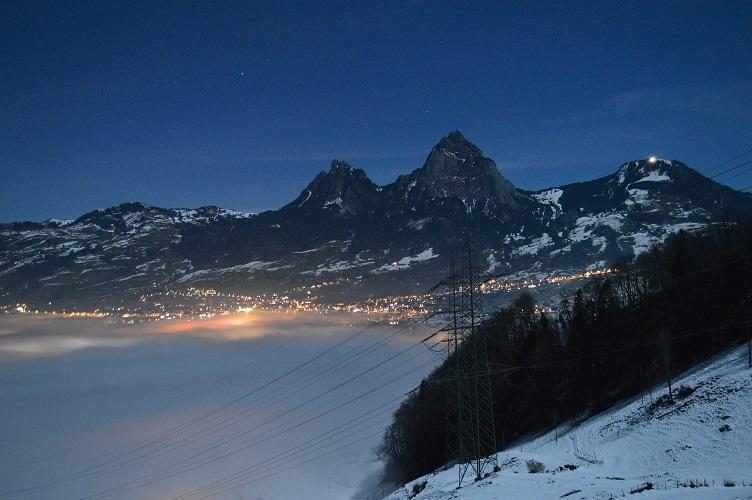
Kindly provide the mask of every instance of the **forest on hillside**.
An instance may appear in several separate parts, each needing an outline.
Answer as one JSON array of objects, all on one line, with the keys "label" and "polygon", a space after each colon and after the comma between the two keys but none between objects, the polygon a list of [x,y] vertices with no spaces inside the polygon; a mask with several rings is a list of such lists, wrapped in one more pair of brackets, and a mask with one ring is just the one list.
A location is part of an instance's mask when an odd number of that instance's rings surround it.
[{"label": "forest on hillside", "polygon": [[[522,295],[511,305],[494,313],[478,327],[474,335],[485,335],[490,366],[513,367],[491,376],[491,382],[497,451],[520,437],[544,432],[565,421],[574,422],[597,413],[623,399],[640,394],[657,383],[670,384],[672,376],[749,337],[752,312],[752,222],[715,224],[702,233],[679,233],[634,260],[615,263],[619,273],[595,280],[578,289],[572,298],[563,300],[555,314],[542,312],[530,295]],[[453,362],[451,356],[420,384],[395,413],[392,422],[386,430],[378,453],[385,464],[386,480],[402,484],[453,461],[454,436],[448,430],[448,398],[453,396],[445,380],[451,379]],[[671,405],[671,400],[660,403]]]}]

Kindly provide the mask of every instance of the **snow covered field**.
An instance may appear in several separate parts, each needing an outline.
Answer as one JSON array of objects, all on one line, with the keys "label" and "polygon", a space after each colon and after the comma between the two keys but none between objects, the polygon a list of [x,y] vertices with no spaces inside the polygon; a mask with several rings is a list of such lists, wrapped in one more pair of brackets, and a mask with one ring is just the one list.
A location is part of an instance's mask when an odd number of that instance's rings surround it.
[{"label": "snow covered field", "polygon": [[[677,379],[674,387],[688,387],[695,391],[671,404],[649,411],[650,402],[667,393],[664,387],[653,388],[652,394],[625,403],[575,426],[565,426],[536,438],[517,443],[498,455],[502,470],[477,483],[470,480],[457,491],[457,467],[420,478],[389,496],[389,500],[466,498],[472,499],[521,498],[547,499],[552,498],[657,498],[752,499],[752,370],[748,369],[746,346],[742,346],[690,370]],[[546,470],[540,473],[529,473],[526,462],[530,460],[541,462]],[[425,489],[416,494],[424,481]]]}]

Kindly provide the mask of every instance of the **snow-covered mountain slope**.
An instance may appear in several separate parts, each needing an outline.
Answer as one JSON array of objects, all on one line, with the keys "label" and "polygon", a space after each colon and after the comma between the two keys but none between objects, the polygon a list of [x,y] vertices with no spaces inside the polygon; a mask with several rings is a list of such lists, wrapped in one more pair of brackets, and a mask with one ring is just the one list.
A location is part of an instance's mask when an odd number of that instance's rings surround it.
[{"label": "snow-covered mountain slope", "polygon": [[164,209],[133,202],[92,212],[72,221],[0,224],[0,303],[22,302],[44,306],[86,305],[117,306],[123,298],[178,287],[198,286],[243,293],[287,291],[324,283],[337,284],[326,288],[334,300],[356,300],[367,296],[420,291],[446,273],[449,257],[471,238],[488,272],[542,274],[554,271],[577,271],[607,265],[619,256],[639,254],[679,230],[696,230],[735,214],[752,214],[752,196],[715,183],[680,162],[665,160],[631,161],[604,178],[531,192],[518,189],[502,176],[495,163],[458,132],[453,132],[433,146],[422,166],[384,186],[375,185],[364,172],[342,161],[333,161],[330,169],[317,175],[294,201],[277,210],[252,215],[207,206],[199,209]]},{"label": "snow-covered mountain slope", "polygon": [[75,304],[78,299],[94,299],[100,304],[117,305],[122,295],[148,289],[156,284],[176,281],[194,270],[191,261],[173,253],[187,228],[250,219],[252,214],[210,206],[196,209],[165,209],[138,203],[126,203],[116,207],[92,211],[73,221],[50,220],[42,223],[22,223],[0,224],[0,302],[12,303],[15,299],[45,305],[48,300],[63,296],[69,298],[68,304]]},{"label": "snow-covered mountain slope", "polygon": [[[388,500],[438,500],[459,498],[474,499],[547,499],[551,498],[600,499],[627,497],[673,499],[694,498],[711,499],[752,498],[752,369],[748,368],[746,346],[742,346],[690,370],[677,379],[674,387],[687,392],[672,404],[650,406],[668,391],[663,387],[653,388],[652,394],[632,400],[574,426],[566,425],[539,437],[517,443],[498,454],[502,470],[475,484],[471,479],[457,491],[457,466],[415,480],[389,496]],[[529,473],[527,463],[530,459],[542,463],[546,472]]]}]

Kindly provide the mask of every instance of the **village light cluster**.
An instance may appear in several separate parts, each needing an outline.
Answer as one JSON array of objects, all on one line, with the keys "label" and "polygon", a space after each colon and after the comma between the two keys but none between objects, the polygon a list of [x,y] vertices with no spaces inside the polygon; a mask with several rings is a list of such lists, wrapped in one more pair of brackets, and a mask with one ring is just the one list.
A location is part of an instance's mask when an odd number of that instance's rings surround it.
[{"label": "village light cluster", "polygon": [[[355,313],[373,317],[377,320],[395,324],[408,319],[427,315],[431,310],[436,310],[445,299],[446,291],[427,294],[417,293],[368,299],[363,301],[330,303],[314,294],[322,288],[342,284],[347,279],[340,279],[296,288],[288,292],[251,294],[223,292],[213,288],[192,287],[147,293],[139,297],[137,306],[120,306],[109,309],[97,308],[91,311],[70,309],[38,308],[21,303],[0,306],[0,313],[52,315],[68,318],[107,318],[128,323],[159,321],[188,318],[205,319],[223,315],[250,313],[256,311],[302,312],[323,314],[336,313]],[[614,273],[617,269],[605,268],[577,273],[514,279],[491,279],[481,284],[480,289],[483,294],[500,294],[548,286],[556,286],[575,281],[605,276]]]},{"label": "village light cluster", "polygon": [[546,285],[558,285],[570,282],[605,276],[617,272],[617,269],[607,268],[603,268],[584,272],[565,275],[547,276],[543,276],[536,278],[527,278],[515,280],[506,280],[492,279],[480,285],[482,293],[494,293],[517,290],[528,289],[534,289]]}]

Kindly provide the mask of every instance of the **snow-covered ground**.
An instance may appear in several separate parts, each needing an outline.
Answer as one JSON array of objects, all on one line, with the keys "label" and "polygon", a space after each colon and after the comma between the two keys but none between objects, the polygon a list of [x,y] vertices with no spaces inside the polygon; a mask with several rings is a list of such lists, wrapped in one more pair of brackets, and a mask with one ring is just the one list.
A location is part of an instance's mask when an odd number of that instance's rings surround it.
[{"label": "snow-covered ground", "polygon": [[[565,426],[539,437],[518,443],[498,455],[502,470],[477,483],[468,479],[461,489],[457,489],[458,466],[417,479],[390,495],[388,500],[466,498],[470,499],[527,498],[607,499],[623,497],[673,499],[693,498],[710,499],[752,499],[752,371],[747,366],[747,346],[742,346],[690,370],[677,379],[674,387],[687,386],[695,391],[671,404],[650,412],[650,403],[667,392],[663,387],[654,388],[651,395],[636,398],[575,426]],[[542,462],[546,470],[540,473],[528,473],[528,460]],[[414,496],[424,481],[426,487]]]}]

